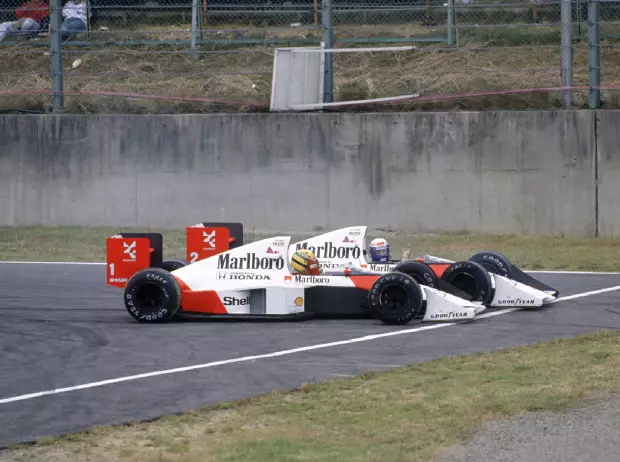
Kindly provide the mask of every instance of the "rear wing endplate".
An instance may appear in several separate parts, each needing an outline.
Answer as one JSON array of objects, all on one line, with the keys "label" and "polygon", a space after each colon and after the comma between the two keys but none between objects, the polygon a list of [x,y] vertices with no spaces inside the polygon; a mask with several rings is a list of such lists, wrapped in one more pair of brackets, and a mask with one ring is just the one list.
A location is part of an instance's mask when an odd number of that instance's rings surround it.
[{"label": "rear wing endplate", "polygon": [[145,268],[161,266],[163,259],[163,236],[159,233],[120,233],[106,239],[107,284],[112,286],[124,288],[130,278],[137,272]]},{"label": "rear wing endplate", "polygon": [[186,260],[191,263],[219,254],[243,245],[243,225],[240,223],[209,223],[203,222],[186,228]]}]

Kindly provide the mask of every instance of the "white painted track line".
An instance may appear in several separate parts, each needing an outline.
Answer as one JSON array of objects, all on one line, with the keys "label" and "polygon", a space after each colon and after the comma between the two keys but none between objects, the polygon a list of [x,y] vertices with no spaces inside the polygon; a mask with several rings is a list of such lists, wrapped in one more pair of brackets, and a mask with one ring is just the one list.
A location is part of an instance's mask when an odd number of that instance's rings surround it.
[{"label": "white painted track line", "polygon": [[[127,376],[62,388],[48,390],[0,399],[0,405],[52,395],[93,388],[119,383],[158,376],[167,375],[220,366],[290,355],[297,353],[310,351],[338,346],[364,342],[390,337],[452,326],[463,323],[464,322],[450,322],[394,331],[333,342],[301,347],[259,355],[236,358],[177,368],[157,371]],[[620,285],[598,290],[586,292],[558,298],[553,303],[595,295],[620,289]],[[502,315],[524,309],[522,308],[508,308],[501,310],[481,314],[472,321],[465,321],[469,323],[475,323],[477,319],[483,319]]]},{"label": "white painted track line", "polygon": [[231,359],[183,367],[128,376],[75,386],[44,391],[8,398],[0,399],[0,404],[3,404],[35,398],[43,396],[56,394],[85,389],[98,387],[111,384],[164,375],[172,374],[213,367],[276,357],[331,347],[363,342],[377,339],[427,330],[456,325],[456,321],[455,323],[439,324],[366,336],[345,340],[297,348],[259,355]]},{"label": "white painted track line", "polygon": [[611,287],[608,288],[600,289],[583,293],[560,297],[551,303],[556,303],[560,301],[569,300],[586,297],[591,295],[595,295],[607,292],[615,291],[620,289],[620,285]]}]

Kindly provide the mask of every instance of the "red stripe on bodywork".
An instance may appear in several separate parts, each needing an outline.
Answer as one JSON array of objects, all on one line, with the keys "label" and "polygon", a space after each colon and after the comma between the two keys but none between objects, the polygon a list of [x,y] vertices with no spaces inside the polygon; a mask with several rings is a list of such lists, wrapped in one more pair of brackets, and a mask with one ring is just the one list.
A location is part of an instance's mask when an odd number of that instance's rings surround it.
[{"label": "red stripe on bodywork", "polygon": [[356,275],[354,276],[349,276],[349,278],[357,288],[363,289],[369,291],[374,283],[380,276],[378,275]]},{"label": "red stripe on bodywork", "polygon": [[209,290],[195,291],[189,288],[189,286],[177,277],[176,278],[182,290],[181,303],[181,311],[184,312],[203,313],[208,314],[228,314],[226,309],[216,291]]},{"label": "red stripe on bodywork", "polygon": [[450,265],[451,264],[437,263],[434,264],[432,263],[428,264],[427,264],[433,271],[437,276],[437,277],[441,277],[442,275],[445,271]]}]

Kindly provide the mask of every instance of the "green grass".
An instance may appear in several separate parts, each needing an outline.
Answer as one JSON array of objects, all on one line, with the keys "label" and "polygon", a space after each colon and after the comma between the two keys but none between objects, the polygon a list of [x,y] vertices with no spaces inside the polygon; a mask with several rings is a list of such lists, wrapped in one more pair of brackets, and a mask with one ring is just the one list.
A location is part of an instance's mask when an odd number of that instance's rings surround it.
[{"label": "green grass", "polygon": [[16,447],[6,454],[14,460],[78,461],[87,460],[95,462],[112,460],[146,462],[155,461],[356,461],[380,460],[384,462],[425,460],[438,454],[443,449],[467,439],[489,421],[539,410],[558,410],[588,400],[620,391],[620,332],[599,332],[588,335],[470,356],[448,357],[403,368],[316,384],[309,384],[290,391],[278,391],[266,395],[163,418],[154,422],[115,427],[101,427],[75,435],[48,439],[36,445]]},{"label": "green grass", "polygon": [[[620,271],[616,256],[620,238],[558,237],[492,235],[470,234],[404,234],[371,232],[368,237],[384,236],[388,238],[392,246],[393,257],[400,258],[403,246],[410,245],[415,255],[430,254],[453,259],[466,259],[478,250],[494,250],[504,253],[515,265],[528,269],[578,270],[595,271]],[[108,228],[33,227],[15,228],[5,227],[0,229],[0,260],[59,261],[105,261],[105,239],[118,232],[121,228]],[[125,231],[144,231],[161,232],[164,237],[164,258],[185,258],[185,230],[164,230],[140,228],[122,228]],[[279,233],[255,233],[247,231],[243,239],[247,242]],[[317,232],[309,234],[292,233],[293,242],[321,233]]]}]

